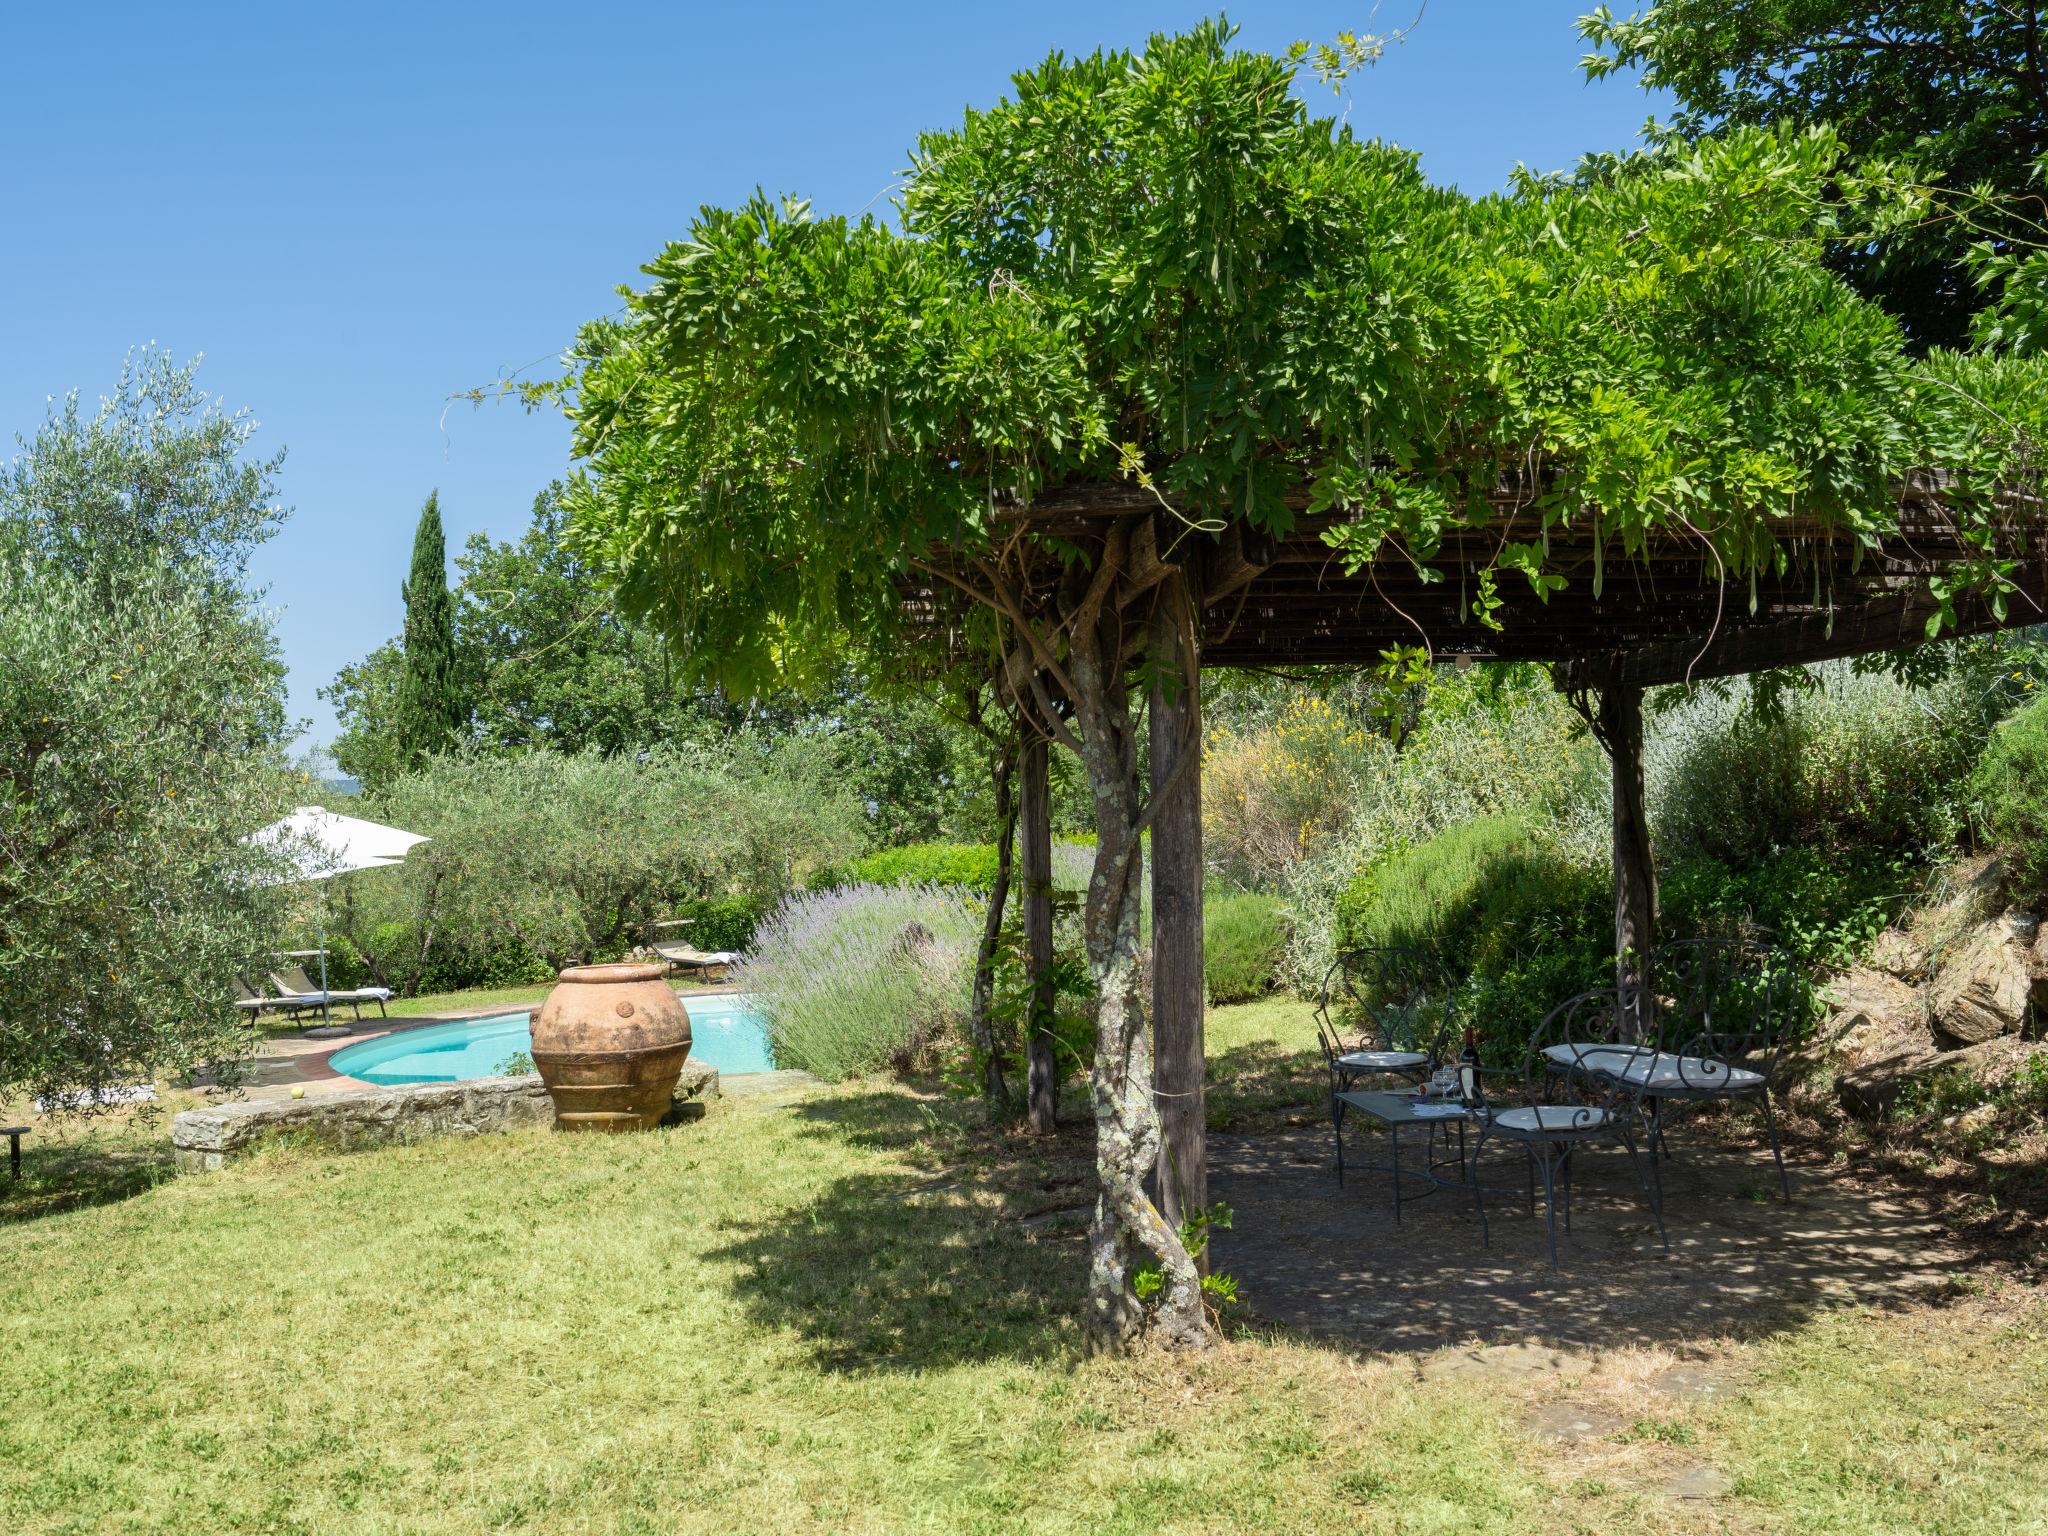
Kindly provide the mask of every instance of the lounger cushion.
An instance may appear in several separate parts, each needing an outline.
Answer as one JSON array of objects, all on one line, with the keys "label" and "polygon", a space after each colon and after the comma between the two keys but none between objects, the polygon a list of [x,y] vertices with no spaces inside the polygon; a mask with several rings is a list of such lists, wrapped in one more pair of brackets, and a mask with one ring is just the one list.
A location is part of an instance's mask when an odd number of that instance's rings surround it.
[{"label": "lounger cushion", "polygon": [[1336,1058],[1341,1066],[1358,1071],[1401,1071],[1426,1064],[1428,1057],[1423,1053],[1408,1051],[1353,1051]]},{"label": "lounger cushion", "polygon": [[1764,1084],[1763,1074],[1714,1059],[1679,1055],[1623,1045],[1566,1043],[1546,1047],[1545,1056],[1562,1067],[1580,1069],[1622,1079],[1653,1092],[1690,1091],[1750,1092]]},{"label": "lounger cushion", "polygon": [[1498,1129],[1523,1133],[1585,1131],[1596,1129],[1605,1124],[1608,1118],[1606,1110],[1591,1106],[1546,1105],[1505,1110],[1492,1115],[1492,1125]]}]

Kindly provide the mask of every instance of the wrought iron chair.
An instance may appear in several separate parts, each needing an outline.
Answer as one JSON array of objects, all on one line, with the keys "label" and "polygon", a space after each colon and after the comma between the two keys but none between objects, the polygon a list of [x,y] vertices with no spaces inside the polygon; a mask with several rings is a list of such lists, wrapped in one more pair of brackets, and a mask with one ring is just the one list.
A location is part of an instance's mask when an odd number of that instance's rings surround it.
[{"label": "wrought iron chair", "polygon": [[[1647,1173],[1636,1146],[1637,1131],[1646,1129],[1642,1086],[1625,1068],[1641,1054],[1656,1055],[1656,1042],[1628,1043],[1617,1040],[1623,1025],[1622,996],[1616,988],[1605,988],[1581,994],[1555,1008],[1535,1030],[1519,1075],[1522,1104],[1491,1106],[1483,1118],[1474,1150],[1475,1164],[1490,1141],[1522,1145],[1543,1185],[1551,1264],[1558,1263],[1558,1216],[1570,1232],[1574,1151],[1588,1142],[1610,1139],[1625,1147],[1667,1254],[1670,1245],[1663,1218],[1661,1178],[1652,1155]],[[1481,1221],[1483,1242],[1491,1244],[1480,1185],[1475,1175],[1472,1190]]]},{"label": "wrought iron chair", "polygon": [[1328,1074],[1330,1111],[1339,1149],[1338,1172],[1342,1183],[1343,1095],[1363,1081],[1388,1078],[1419,1084],[1436,1066],[1454,1014],[1451,990],[1436,959],[1424,950],[1369,946],[1341,953],[1326,975],[1315,1012],[1319,1044]]},{"label": "wrought iron chair", "polygon": [[1772,1091],[1795,1020],[1797,967],[1791,955],[1777,946],[1755,940],[1700,938],[1668,942],[1652,952],[1649,964],[1659,1035],[1666,1048],[1653,1061],[1636,1063],[1650,1108],[1650,1151],[1668,1157],[1665,1141],[1667,1105],[1722,1100],[1760,1100],[1783,1198],[1789,1200],[1789,1182],[1776,1123]]}]

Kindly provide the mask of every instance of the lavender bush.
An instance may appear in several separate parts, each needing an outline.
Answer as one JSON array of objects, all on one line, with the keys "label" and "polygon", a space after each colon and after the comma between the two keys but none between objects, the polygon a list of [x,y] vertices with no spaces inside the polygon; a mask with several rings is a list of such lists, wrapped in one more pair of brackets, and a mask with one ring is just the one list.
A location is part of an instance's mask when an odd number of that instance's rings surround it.
[{"label": "lavender bush", "polygon": [[962,888],[912,884],[881,886],[863,883],[820,892],[792,893],[756,930],[752,955],[736,971],[735,982],[752,993],[767,1028],[777,1064],[837,1080],[889,1067],[901,1070],[928,1066],[941,1045],[964,1035],[975,952],[982,921],[981,900]]}]

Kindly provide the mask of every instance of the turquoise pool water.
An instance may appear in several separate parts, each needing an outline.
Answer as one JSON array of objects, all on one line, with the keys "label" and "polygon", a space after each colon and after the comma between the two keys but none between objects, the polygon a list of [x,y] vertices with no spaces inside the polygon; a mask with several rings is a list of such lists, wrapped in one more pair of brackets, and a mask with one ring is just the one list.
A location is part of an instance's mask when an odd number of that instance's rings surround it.
[{"label": "turquoise pool water", "polygon": [[[335,1071],[374,1084],[449,1082],[496,1075],[508,1059],[532,1050],[528,1011],[406,1030],[342,1049],[328,1059]],[[692,1026],[691,1058],[730,1074],[774,1070],[764,1026],[742,994],[685,999]]]}]

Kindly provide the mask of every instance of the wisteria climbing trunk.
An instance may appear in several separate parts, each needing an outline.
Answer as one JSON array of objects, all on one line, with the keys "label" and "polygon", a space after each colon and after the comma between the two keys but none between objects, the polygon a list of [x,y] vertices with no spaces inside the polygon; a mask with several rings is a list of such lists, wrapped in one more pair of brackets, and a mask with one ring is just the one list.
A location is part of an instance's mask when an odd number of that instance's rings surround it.
[{"label": "wisteria climbing trunk", "polygon": [[1084,937],[1099,1010],[1090,1095],[1097,1125],[1098,1202],[1091,1228],[1086,1314],[1089,1344],[1098,1351],[1128,1346],[1146,1321],[1132,1282],[1133,1265],[1148,1253],[1161,1270],[1163,1284],[1152,1320],[1158,1339],[1171,1347],[1200,1348],[1213,1341],[1197,1268],[1175,1230],[1151,1199],[1146,1188],[1160,1151],[1160,1128],[1153,1097],[1153,1055],[1139,964],[1142,807],[1137,778],[1136,732],[1124,677],[1120,613],[1092,613],[1083,608],[1071,636],[1070,670],[1082,757],[1093,794],[1098,845],[1084,913]]}]

